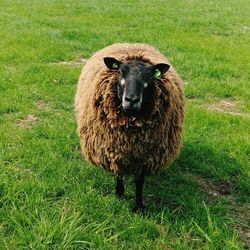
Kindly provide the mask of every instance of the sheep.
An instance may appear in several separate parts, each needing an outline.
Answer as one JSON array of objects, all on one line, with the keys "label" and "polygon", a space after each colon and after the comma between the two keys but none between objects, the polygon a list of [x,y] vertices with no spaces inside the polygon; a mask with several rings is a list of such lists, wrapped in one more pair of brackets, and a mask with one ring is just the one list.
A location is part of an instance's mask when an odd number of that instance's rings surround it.
[{"label": "sheep", "polygon": [[114,173],[116,177],[116,195],[121,198],[124,194],[123,176],[130,175],[134,176],[136,189],[135,194],[135,204],[134,211],[144,211],[142,195],[144,176],[157,174],[163,169],[169,166],[179,153],[182,139],[182,130],[184,115],[184,96],[181,81],[178,75],[167,59],[156,49],[146,44],[117,43],[102,49],[92,55],[83,68],[78,83],[75,99],[75,105],[77,128],[83,156],[94,165],[99,166],[106,170]]}]

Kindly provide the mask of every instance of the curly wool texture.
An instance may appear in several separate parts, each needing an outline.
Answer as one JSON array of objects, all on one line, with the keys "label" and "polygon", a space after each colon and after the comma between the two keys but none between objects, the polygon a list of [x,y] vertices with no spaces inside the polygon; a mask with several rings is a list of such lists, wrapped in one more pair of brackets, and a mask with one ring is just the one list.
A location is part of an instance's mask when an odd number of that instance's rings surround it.
[{"label": "curly wool texture", "polygon": [[181,136],[184,113],[184,97],[180,79],[172,66],[166,74],[160,79],[154,79],[153,86],[153,97],[140,111],[136,117],[128,117],[124,112],[117,98],[116,89],[116,84],[118,77],[118,72],[109,70],[102,61],[104,57],[113,57],[124,63],[134,60],[139,60],[150,65],[161,63],[166,63],[170,65],[169,61],[156,49],[146,44],[125,44],[114,44],[103,49],[97,52],[89,59],[84,67],[79,79],[75,100],[75,105],[77,124],[77,130],[80,137],[82,152],[86,159],[90,161],[95,165],[99,166],[118,175],[145,175],[156,174],[165,167],[169,166],[178,153],[181,145]]}]

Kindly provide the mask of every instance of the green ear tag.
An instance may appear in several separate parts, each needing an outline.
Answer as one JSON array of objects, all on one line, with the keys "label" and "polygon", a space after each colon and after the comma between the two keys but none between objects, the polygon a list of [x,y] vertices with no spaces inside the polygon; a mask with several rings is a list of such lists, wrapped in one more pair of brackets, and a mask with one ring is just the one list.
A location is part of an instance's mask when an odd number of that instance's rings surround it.
[{"label": "green ear tag", "polygon": [[118,64],[117,63],[113,63],[112,68],[114,69],[118,69]]},{"label": "green ear tag", "polygon": [[156,77],[160,77],[161,75],[161,73],[159,69],[155,69],[154,77],[155,76]]}]

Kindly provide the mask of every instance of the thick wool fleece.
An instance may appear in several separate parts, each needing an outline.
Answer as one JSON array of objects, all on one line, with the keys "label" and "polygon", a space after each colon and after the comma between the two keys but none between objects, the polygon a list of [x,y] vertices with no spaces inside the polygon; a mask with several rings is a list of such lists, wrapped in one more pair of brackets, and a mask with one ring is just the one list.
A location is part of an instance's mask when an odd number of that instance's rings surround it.
[{"label": "thick wool fleece", "polygon": [[116,92],[116,84],[118,76],[118,72],[107,69],[103,61],[103,57],[113,57],[124,63],[134,60],[139,60],[150,65],[161,63],[171,64],[157,49],[145,44],[114,44],[103,49],[97,52],[89,59],[84,67],[79,79],[75,101],[75,107],[78,131],[83,155],[95,165],[99,166],[118,175],[138,175],[142,174],[146,175],[155,174],[165,167],[169,166],[172,161],[178,154],[181,143],[181,136],[184,113],[184,97],[180,79],[172,66],[166,74],[160,79],[155,79],[153,83],[153,98],[147,101],[147,103],[136,117],[128,117],[124,112],[121,105],[118,100]]}]

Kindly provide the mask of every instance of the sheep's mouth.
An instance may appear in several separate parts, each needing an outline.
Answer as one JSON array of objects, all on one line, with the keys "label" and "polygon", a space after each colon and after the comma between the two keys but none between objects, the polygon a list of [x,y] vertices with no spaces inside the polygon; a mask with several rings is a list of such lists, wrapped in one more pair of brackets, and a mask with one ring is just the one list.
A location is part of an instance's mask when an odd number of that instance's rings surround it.
[{"label": "sheep's mouth", "polygon": [[123,102],[122,107],[125,113],[129,116],[134,116],[138,114],[141,108],[141,105],[137,104],[139,105],[130,104],[132,103],[124,103]]},{"label": "sheep's mouth", "polygon": [[132,110],[128,109],[123,109],[126,115],[129,116],[137,116],[139,111]]}]

